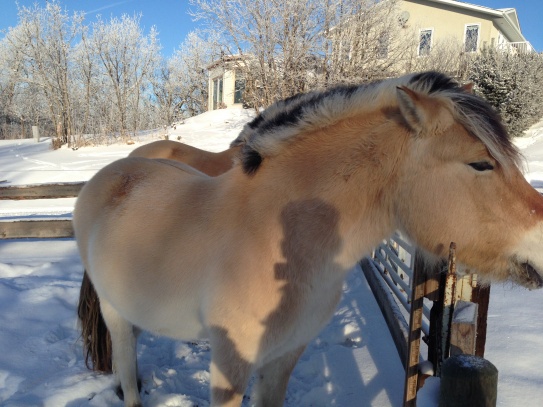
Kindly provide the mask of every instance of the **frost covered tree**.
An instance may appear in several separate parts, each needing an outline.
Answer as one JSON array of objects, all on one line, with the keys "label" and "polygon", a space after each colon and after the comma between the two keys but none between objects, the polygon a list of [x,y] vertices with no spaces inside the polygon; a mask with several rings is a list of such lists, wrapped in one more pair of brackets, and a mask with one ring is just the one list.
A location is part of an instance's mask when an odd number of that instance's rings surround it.
[{"label": "frost covered tree", "polygon": [[92,33],[89,39],[90,46],[97,56],[100,64],[100,70],[107,76],[109,89],[113,95],[113,104],[119,121],[118,129],[123,139],[128,138],[128,130],[137,131],[139,123],[139,111],[144,89],[149,85],[150,76],[159,62],[159,54],[160,48],[157,31],[153,26],[148,35],[144,34],[140,24],[140,16],[132,16],[124,15],[119,19],[114,17],[107,23],[100,19],[92,25]]},{"label": "frost covered tree", "polygon": [[344,83],[365,81],[389,76],[398,70],[408,50],[398,17],[397,0],[380,1],[376,0],[293,0],[287,2],[280,0],[191,0],[198,10],[193,15],[209,24],[209,28],[219,33],[222,38],[222,43],[228,55],[242,56],[236,68],[246,80],[245,95],[250,105],[257,107],[266,106],[279,99],[285,98],[297,93]]},{"label": "frost covered tree", "polygon": [[357,83],[381,79],[403,73],[407,68],[407,63],[411,57],[415,42],[411,31],[402,25],[397,0],[379,1],[371,0],[328,2],[325,31],[326,35],[325,64],[323,68],[327,84],[344,83]]},{"label": "frost covered tree", "polygon": [[225,55],[243,55],[236,69],[246,80],[246,97],[252,99],[247,102],[253,106],[268,105],[278,99],[285,98],[295,93],[308,90],[306,74],[314,67],[314,56],[317,52],[323,12],[322,2],[303,0],[282,1],[278,0],[234,0],[226,2],[221,0],[195,0],[191,3],[199,8],[194,16],[207,23],[210,29],[221,35]]},{"label": "frost covered tree", "polygon": [[[444,72],[454,77],[464,77],[468,68],[470,60],[470,55],[465,53],[463,43],[454,38],[449,38],[442,40],[438,40],[434,42],[430,53],[422,57],[418,56],[413,52],[411,58],[407,63],[405,71],[412,72],[416,72],[432,70]],[[416,48],[415,44],[412,49]]]},{"label": "frost covered tree", "polygon": [[5,38],[12,49],[12,53],[22,59],[22,69],[18,70],[19,82],[38,87],[47,101],[50,119],[57,131],[58,143],[62,144],[68,142],[73,132],[73,118],[71,108],[73,86],[70,75],[73,49],[72,44],[80,34],[83,19],[83,15],[75,12],[71,17],[62,8],[57,0],[49,1],[43,9],[36,4],[31,7],[20,6],[18,10],[19,23],[16,27],[9,30]]},{"label": "frost covered tree", "polygon": [[180,93],[179,110],[183,112],[187,116],[193,116],[201,113],[207,110],[208,98],[208,76],[207,67],[221,55],[221,49],[216,35],[212,33],[205,33],[201,31],[196,31],[189,34],[171,60],[173,74],[179,86]]},{"label": "frost covered tree", "polygon": [[216,59],[220,56],[220,49],[216,37],[199,31],[190,32],[180,46],[168,60],[164,59],[155,72],[151,80],[157,110],[162,124],[168,125],[183,117],[190,117],[201,113],[207,110],[208,98],[208,74],[206,68]]},{"label": "frost covered tree", "polygon": [[543,96],[541,92],[543,85],[543,58],[541,54],[531,53],[522,54],[506,53],[490,50],[484,50],[479,54],[473,56],[466,74],[466,79],[473,81],[476,85],[475,90],[484,97],[498,110],[507,126],[510,134],[514,136],[521,136],[523,131],[535,123],[543,117]]}]

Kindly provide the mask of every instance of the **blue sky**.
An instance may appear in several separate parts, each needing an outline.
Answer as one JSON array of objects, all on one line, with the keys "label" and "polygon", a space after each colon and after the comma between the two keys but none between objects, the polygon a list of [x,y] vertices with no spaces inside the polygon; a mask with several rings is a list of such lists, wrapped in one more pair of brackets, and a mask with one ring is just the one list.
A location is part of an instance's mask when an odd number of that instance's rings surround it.
[{"label": "blue sky", "polygon": [[[87,23],[96,20],[96,16],[101,13],[103,20],[109,20],[111,16],[119,17],[123,14],[142,14],[141,23],[146,33],[154,25],[159,33],[159,38],[163,48],[162,52],[166,56],[172,56],[174,49],[178,48],[189,32],[197,28],[188,12],[191,8],[188,0],[61,0],[60,3],[71,15],[73,11],[85,11]],[[17,9],[16,0],[0,0],[0,30],[17,25]],[[47,0],[17,0],[19,6],[31,6],[35,3],[45,7]]]},{"label": "blue sky", "polygon": [[[75,10],[87,12],[87,21],[94,21],[97,14],[101,14],[104,19],[108,19],[112,16],[120,16],[125,13],[132,15],[136,13],[142,13],[142,25],[147,32],[153,24],[158,29],[164,56],[170,56],[173,52],[183,41],[188,33],[198,27],[187,12],[191,9],[188,0],[62,0],[61,3],[70,13]],[[471,0],[470,3],[493,8],[504,8],[513,7],[517,9],[523,34],[532,44],[537,51],[543,51],[543,0]],[[0,0],[0,29],[4,29],[17,24],[17,8],[15,0]],[[36,2],[41,5],[45,5],[47,0],[18,0],[19,5],[30,6]]]}]

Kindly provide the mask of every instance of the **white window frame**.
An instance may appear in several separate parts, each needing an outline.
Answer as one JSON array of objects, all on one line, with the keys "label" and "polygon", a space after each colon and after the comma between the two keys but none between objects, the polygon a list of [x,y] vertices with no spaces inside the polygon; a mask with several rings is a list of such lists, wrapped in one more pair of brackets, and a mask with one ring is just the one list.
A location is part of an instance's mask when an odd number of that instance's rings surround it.
[{"label": "white window frame", "polygon": [[[471,53],[478,52],[480,46],[481,36],[481,23],[472,23],[468,24],[465,24],[464,33],[464,51],[467,53]],[[467,51],[466,49],[467,43],[467,37],[468,27],[474,27],[472,26],[476,26],[478,27],[477,32],[477,41],[476,45],[475,50],[471,51]]]},{"label": "white window frame", "polygon": [[212,104],[213,110],[219,109],[222,103],[224,103],[224,74],[216,77],[212,80]]},{"label": "white window frame", "polygon": [[[429,55],[432,49],[434,36],[434,28],[423,28],[419,29],[419,34],[418,39],[419,39],[417,47],[417,56],[422,57]],[[420,54],[421,46],[421,33],[426,31],[430,31],[430,48],[428,54],[424,54],[422,55]]]}]

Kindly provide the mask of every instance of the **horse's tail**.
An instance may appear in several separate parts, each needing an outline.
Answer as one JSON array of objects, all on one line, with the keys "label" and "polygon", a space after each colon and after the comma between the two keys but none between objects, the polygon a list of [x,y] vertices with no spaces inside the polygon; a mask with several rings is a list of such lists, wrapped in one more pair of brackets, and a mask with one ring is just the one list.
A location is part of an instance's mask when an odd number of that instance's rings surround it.
[{"label": "horse's tail", "polygon": [[99,299],[94,287],[85,270],[83,277],[80,293],[78,308],[78,315],[81,326],[81,331],[85,356],[85,362],[87,367],[95,371],[110,373],[112,372],[112,354],[111,337],[101,313]]}]

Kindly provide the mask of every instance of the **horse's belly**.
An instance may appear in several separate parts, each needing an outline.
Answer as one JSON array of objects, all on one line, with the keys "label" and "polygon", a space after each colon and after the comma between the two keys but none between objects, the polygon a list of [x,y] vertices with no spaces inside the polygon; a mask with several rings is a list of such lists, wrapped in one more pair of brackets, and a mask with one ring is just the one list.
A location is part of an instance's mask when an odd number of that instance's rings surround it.
[{"label": "horse's belly", "polygon": [[182,340],[193,340],[205,337],[205,330],[199,317],[198,306],[198,301],[187,299],[179,301],[172,298],[171,301],[165,300],[155,300],[139,301],[136,303],[121,305],[121,311],[131,323],[140,328],[160,335]]},{"label": "horse's belly", "polygon": [[164,312],[158,319],[154,318],[148,321],[143,321],[146,325],[146,330],[164,336],[181,340],[193,340],[206,338],[206,333],[204,327],[196,316],[198,314],[194,312],[188,313],[186,309],[183,313],[178,312],[177,315],[171,315],[167,312]]},{"label": "horse's belly", "polygon": [[171,278],[164,278],[164,272],[151,273],[135,267],[125,267],[111,268],[103,266],[88,275],[98,283],[96,287],[100,298],[105,298],[122,317],[139,328],[161,335],[183,340],[191,340],[203,338],[205,330],[200,315],[203,282],[195,278],[187,278],[180,283]]}]

